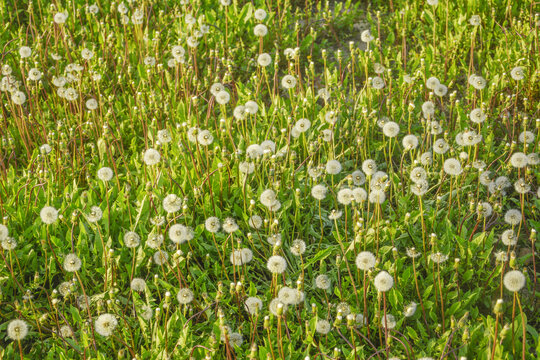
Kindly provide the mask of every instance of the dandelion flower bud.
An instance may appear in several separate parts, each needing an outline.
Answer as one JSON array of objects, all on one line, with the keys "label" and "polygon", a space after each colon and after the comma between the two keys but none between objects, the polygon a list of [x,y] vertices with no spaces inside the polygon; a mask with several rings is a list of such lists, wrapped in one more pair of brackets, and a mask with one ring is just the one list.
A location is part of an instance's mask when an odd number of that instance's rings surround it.
[{"label": "dandelion flower bud", "polygon": [[375,278],[374,280],[374,284],[376,288],[379,292],[386,292],[390,290],[393,286],[394,282],[393,278],[389,273],[385,271],[381,271]]}]

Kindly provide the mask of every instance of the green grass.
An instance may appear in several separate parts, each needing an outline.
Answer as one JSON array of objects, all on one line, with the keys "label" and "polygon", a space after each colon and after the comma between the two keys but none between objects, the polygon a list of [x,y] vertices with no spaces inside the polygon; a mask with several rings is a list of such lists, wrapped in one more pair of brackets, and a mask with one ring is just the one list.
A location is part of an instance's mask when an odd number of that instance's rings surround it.
[{"label": "green grass", "polygon": [[[0,358],[13,359],[328,359],[536,359],[539,353],[539,287],[537,281],[539,210],[539,6],[532,1],[440,1],[435,7],[423,1],[334,2],[275,0],[234,1],[228,6],[209,0],[125,2],[126,15],[118,4],[107,0],[48,3],[40,0],[27,4],[12,0],[0,3],[1,85],[0,135]],[[253,34],[256,24],[266,24],[268,31],[262,38]],[[257,63],[262,52],[272,59],[267,67]],[[152,165],[149,149],[156,150],[160,160]],[[288,74],[296,83],[289,89],[283,81]],[[256,9],[265,9],[266,18],[256,20]],[[379,283],[384,270],[393,282]],[[28,326],[16,334],[17,319]],[[408,139],[413,134],[418,144],[407,148]],[[356,257],[367,258],[367,272]],[[221,93],[214,91],[217,82],[228,95]],[[57,13],[68,12],[64,24]],[[368,29],[374,40],[365,42]],[[367,167],[371,158],[377,169]]]}]

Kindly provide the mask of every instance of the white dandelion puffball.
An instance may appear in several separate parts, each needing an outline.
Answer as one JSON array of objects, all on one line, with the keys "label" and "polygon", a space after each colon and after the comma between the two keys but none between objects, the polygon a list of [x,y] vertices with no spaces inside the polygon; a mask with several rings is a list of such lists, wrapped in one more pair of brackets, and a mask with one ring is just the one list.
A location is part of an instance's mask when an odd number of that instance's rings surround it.
[{"label": "white dandelion puffball", "polygon": [[146,283],[144,279],[140,278],[133,278],[133,279],[130,284],[131,289],[134,291],[141,292],[145,290],[146,288]]},{"label": "white dandelion puffball", "polygon": [[164,209],[167,213],[172,213],[176,212],[180,210],[182,206],[182,199],[176,195],[174,194],[168,194],[163,200],[162,205]]},{"label": "white dandelion puffball", "polygon": [[381,318],[381,325],[383,328],[392,329],[397,325],[397,323],[394,316],[390,314],[387,314]]},{"label": "white dandelion puffball", "polygon": [[383,127],[383,132],[385,136],[390,137],[395,137],[399,134],[400,128],[398,124],[392,121],[388,121],[390,122],[385,123]]},{"label": "white dandelion puffball", "polygon": [[31,56],[32,52],[31,48],[27,46],[23,46],[19,49],[19,53],[22,59],[23,58],[27,58]]},{"label": "white dandelion puffball", "polygon": [[462,169],[461,164],[458,159],[452,158],[448,158],[450,159],[445,160],[443,167],[445,172],[450,175],[455,176],[459,175],[462,173]]},{"label": "white dandelion puffball", "polygon": [[417,304],[414,302],[412,302],[404,308],[404,309],[403,315],[406,317],[410,317],[414,315],[416,311],[417,307]]},{"label": "white dandelion puffball", "polygon": [[312,187],[311,192],[312,196],[319,201],[324,199],[326,196],[327,190],[326,186],[322,185],[323,184],[319,184]]},{"label": "white dandelion puffball", "polygon": [[525,285],[526,284],[526,280],[525,275],[521,272],[517,270],[513,270],[508,272],[504,275],[503,282],[506,289],[512,292],[517,292],[521,290]]},{"label": "white dandelion puffball", "polygon": [[157,135],[158,139],[161,144],[165,144],[171,142],[172,140],[171,136],[168,130],[166,129],[160,129],[162,130],[158,130]]},{"label": "white dandelion puffball", "polygon": [[40,211],[40,215],[42,222],[49,225],[55,223],[58,218],[58,210],[57,210],[53,207],[50,206],[46,206]]},{"label": "white dandelion puffball", "polygon": [[68,17],[68,13],[66,12],[59,12],[55,14],[53,19],[56,24],[64,24],[66,21]]},{"label": "white dandelion puffball", "polygon": [[168,260],[169,256],[167,252],[160,250],[158,250],[158,251],[154,253],[153,258],[154,262],[158,265],[160,266],[166,264]]},{"label": "white dandelion puffball", "polygon": [[516,152],[511,156],[510,161],[511,165],[516,168],[522,168],[528,165],[528,156],[525,154],[521,152]]},{"label": "white dandelion puffball", "polygon": [[434,90],[439,84],[440,86],[440,82],[438,78],[433,76],[433,77],[428,78],[426,81],[426,87],[431,90]]},{"label": "white dandelion puffball", "polygon": [[504,220],[507,223],[514,226],[519,224],[522,220],[522,215],[520,211],[516,209],[510,209],[505,213]]},{"label": "white dandelion puffball", "polygon": [[371,159],[366,159],[362,164],[362,169],[364,173],[368,176],[370,176],[376,173],[377,171],[377,165],[375,161]]},{"label": "white dandelion puffball", "polygon": [[304,241],[299,239],[295,239],[292,243],[290,249],[291,253],[296,256],[300,256],[303,255],[306,250],[306,245]]},{"label": "white dandelion puffball", "polygon": [[390,290],[393,286],[394,282],[393,278],[389,273],[385,271],[380,271],[374,279],[374,284],[376,288],[379,292],[386,292]]},{"label": "white dandelion puffball", "polygon": [[112,169],[108,167],[103,167],[99,169],[97,173],[97,177],[101,180],[105,182],[110,181],[113,177],[114,173]]},{"label": "white dandelion puffball", "polygon": [[161,157],[160,153],[156,150],[152,148],[150,148],[146,150],[144,154],[144,158],[143,158],[146,165],[151,166],[159,163]]},{"label": "white dandelion puffball", "polygon": [[291,89],[295,87],[297,82],[296,78],[294,76],[290,75],[285,75],[282,79],[282,84],[283,88],[287,89]]},{"label": "white dandelion puffball", "polygon": [[208,217],[205,222],[205,226],[206,230],[212,233],[217,233],[219,230],[221,226],[219,218],[215,217]]},{"label": "white dandelion puffball", "polygon": [[255,297],[249,297],[244,301],[244,306],[246,310],[249,314],[254,315],[258,312],[262,310],[263,304],[263,303],[259,298]]},{"label": "white dandelion puffball", "polygon": [[86,217],[89,222],[94,223],[102,219],[103,211],[97,206],[92,206],[89,213],[88,213]]},{"label": "white dandelion puffball", "polygon": [[272,57],[267,53],[263,53],[259,55],[257,59],[257,62],[260,66],[265,67],[271,64],[272,60]]},{"label": "white dandelion puffball", "polygon": [[519,81],[523,79],[524,79],[525,76],[523,68],[520,66],[516,66],[518,67],[514,67],[511,71],[511,76],[514,80]]},{"label": "white dandelion puffball", "polygon": [[381,77],[375,76],[377,77],[372,78],[372,87],[375,89],[383,89],[385,85],[384,81]]},{"label": "white dandelion puffball", "polygon": [[177,244],[181,244],[187,241],[189,237],[189,231],[187,227],[181,224],[173,224],[169,229],[169,237],[173,242]]},{"label": "white dandelion puffball", "polygon": [[268,28],[263,24],[257,24],[254,28],[254,34],[258,37],[264,37],[268,32]]},{"label": "white dandelion puffball", "polygon": [[371,35],[370,30],[364,30],[361,34],[361,40],[366,43],[368,43],[374,40],[374,37]]},{"label": "white dandelion puffball", "polygon": [[410,134],[403,137],[402,143],[403,147],[408,150],[416,149],[419,143],[417,136]]},{"label": "white dandelion puffball", "polygon": [[98,105],[98,103],[96,99],[90,98],[92,99],[88,99],[85,104],[88,110],[93,110],[97,109]]},{"label": "white dandelion puffball", "polygon": [[8,325],[7,330],[7,334],[9,338],[15,341],[19,341],[23,339],[27,336],[28,332],[28,327],[27,323],[23,320],[17,320],[19,319],[15,320],[12,320]]},{"label": "white dandelion puffball", "polygon": [[64,260],[64,265],[63,263],[64,269],[68,272],[75,272],[80,270],[82,263],[78,256],[75,254],[71,253],[66,256]]},{"label": "white dandelion puffball", "polygon": [[361,270],[366,271],[371,269],[375,266],[376,262],[376,258],[375,258],[374,254],[368,251],[362,251],[364,252],[359,253],[356,258],[356,266]]},{"label": "white dandelion puffball", "polygon": [[321,334],[325,335],[329,333],[332,327],[330,323],[326,320],[322,319],[319,319],[316,324],[316,331]]},{"label": "white dandelion puffball", "polygon": [[26,99],[26,94],[21,91],[14,91],[11,98],[14,104],[19,105],[21,105],[25,103]]},{"label": "white dandelion puffball", "polygon": [[286,269],[287,268],[287,264],[286,260],[282,256],[276,255],[274,255],[269,258],[267,262],[267,266],[268,270],[274,274],[279,274],[283,273]]},{"label": "white dandelion puffball", "polygon": [[266,189],[268,190],[263,191],[260,196],[260,201],[264,206],[269,207],[273,205],[277,199],[276,193],[272,190],[270,189]]},{"label": "white dandelion puffball", "polygon": [[353,193],[352,190],[346,188],[338,191],[337,198],[338,202],[341,204],[345,205],[349,205],[355,198]]},{"label": "white dandelion puffball", "polygon": [[326,170],[328,174],[335,175],[341,172],[342,168],[342,166],[340,162],[336,160],[331,160],[327,162],[326,166]]},{"label": "white dandelion puffball", "polygon": [[177,299],[179,303],[183,305],[188,304],[193,301],[194,297],[193,292],[188,288],[183,288],[179,290],[177,294]]},{"label": "white dandelion puffball", "polygon": [[301,133],[305,132],[311,127],[311,123],[308,119],[302,118],[304,119],[299,119],[295,124],[295,128]]},{"label": "white dandelion puffball", "polygon": [[248,223],[249,226],[255,229],[260,229],[263,224],[263,219],[258,215],[254,215],[249,218]]},{"label": "white dandelion puffball", "polygon": [[256,11],[255,9],[254,15],[255,19],[261,21],[265,19],[267,15],[267,12],[263,9],[257,9]]},{"label": "white dandelion puffball", "polygon": [[95,330],[100,336],[108,337],[112,335],[114,331],[118,324],[116,317],[111,314],[107,313],[99,316],[95,321]]},{"label": "white dandelion puffball", "polygon": [[9,231],[7,227],[5,225],[1,224],[0,225],[0,241],[6,240],[9,234]]},{"label": "white dandelion puffball", "polygon": [[323,274],[316,276],[315,283],[316,287],[320,289],[325,290],[329,289],[331,285],[331,281],[329,277],[327,275]]},{"label": "white dandelion puffball", "polygon": [[230,94],[225,90],[221,90],[215,95],[216,101],[218,104],[223,105],[227,104],[230,100]]}]

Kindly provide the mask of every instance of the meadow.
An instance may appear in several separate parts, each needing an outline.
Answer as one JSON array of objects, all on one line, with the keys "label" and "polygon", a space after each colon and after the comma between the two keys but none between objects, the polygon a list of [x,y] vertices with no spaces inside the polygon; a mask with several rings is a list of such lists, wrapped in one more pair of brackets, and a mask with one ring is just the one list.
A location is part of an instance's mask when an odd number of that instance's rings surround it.
[{"label": "meadow", "polygon": [[540,4],[532,0],[375,0],[369,1],[269,0],[32,0],[0,1],[0,267],[0,359],[212,359],[287,360],[302,359],[535,360],[540,356],[540,285],[537,280],[540,191],[539,151],[540,121]]}]

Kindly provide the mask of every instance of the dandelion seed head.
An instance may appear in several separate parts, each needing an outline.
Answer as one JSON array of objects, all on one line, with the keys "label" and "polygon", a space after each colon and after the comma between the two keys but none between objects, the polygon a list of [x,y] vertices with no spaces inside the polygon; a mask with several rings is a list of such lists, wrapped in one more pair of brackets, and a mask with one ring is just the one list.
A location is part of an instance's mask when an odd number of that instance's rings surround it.
[{"label": "dandelion seed head", "polygon": [[40,211],[40,215],[42,222],[48,225],[55,223],[58,218],[58,210],[51,206],[46,206]]},{"label": "dandelion seed head", "polygon": [[329,333],[332,327],[330,323],[327,320],[323,319],[319,319],[316,324],[316,331],[321,334],[325,335]]},{"label": "dandelion seed head", "polygon": [[116,317],[111,314],[107,313],[99,316],[95,321],[95,330],[100,336],[108,337],[112,335],[114,331],[118,324]]},{"label": "dandelion seed head", "polygon": [[286,269],[287,268],[287,264],[286,260],[282,256],[276,255],[274,255],[269,258],[267,262],[267,267],[270,272],[274,274],[279,274],[283,273]]},{"label": "dandelion seed head", "polygon": [[521,272],[517,270],[511,270],[504,275],[503,281],[505,288],[509,291],[513,292],[517,292],[521,290],[525,285],[526,284],[526,280],[525,275]]},{"label": "dandelion seed head", "polygon": [[180,304],[184,305],[188,304],[192,302],[194,298],[194,295],[192,291],[188,288],[183,288],[178,291],[177,296],[177,300]]},{"label": "dandelion seed head", "polygon": [[363,251],[358,254],[356,258],[356,266],[361,270],[366,271],[370,270],[374,267],[376,263],[376,259],[374,254],[368,251]]},{"label": "dandelion seed head", "polygon": [[71,253],[71,254],[66,255],[63,265],[64,269],[68,272],[75,272],[80,270],[82,263],[78,256],[75,254]]},{"label": "dandelion seed head", "polygon": [[13,320],[8,324],[7,329],[7,334],[10,339],[15,341],[19,341],[24,339],[27,335],[29,330],[27,324],[24,320],[20,320],[16,319],[18,320]]},{"label": "dandelion seed head", "polygon": [[387,272],[385,271],[380,271],[374,279],[374,284],[378,292],[386,292],[390,290],[393,287],[394,283],[393,277]]}]

